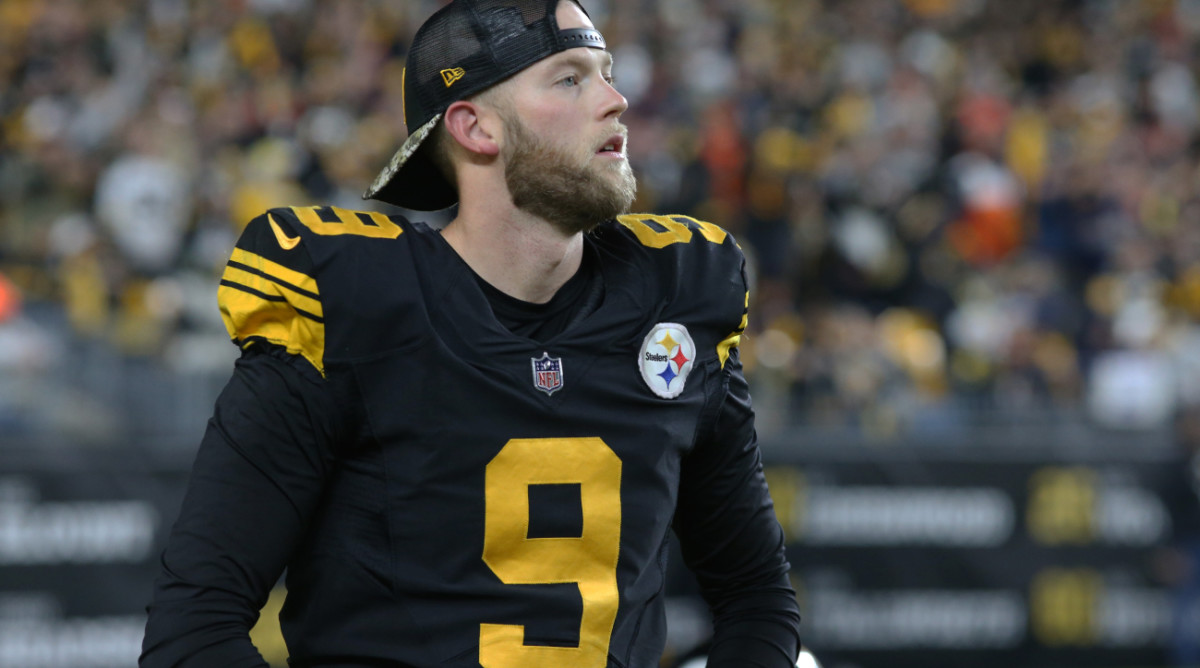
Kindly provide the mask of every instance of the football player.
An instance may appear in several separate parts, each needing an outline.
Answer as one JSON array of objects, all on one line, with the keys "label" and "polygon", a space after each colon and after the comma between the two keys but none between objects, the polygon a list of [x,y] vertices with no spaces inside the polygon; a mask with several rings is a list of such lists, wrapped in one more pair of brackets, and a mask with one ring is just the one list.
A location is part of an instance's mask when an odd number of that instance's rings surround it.
[{"label": "football player", "polygon": [[738,354],[748,300],[743,256],[729,233],[688,217],[626,214],[636,191],[620,117],[628,104],[613,85],[606,42],[576,0],[453,0],[420,27],[407,58],[404,107],[410,136],[365,196],[418,212],[457,206],[455,218],[440,231],[411,217],[324,207],[274,208],[248,223],[220,280],[219,305],[232,339],[243,351],[202,440],[179,518],[171,531],[149,612],[141,666],[265,666],[247,635],[276,581],[286,569],[287,598],[279,618],[293,667],[649,668],[658,665],[665,641],[664,586],[669,533],[673,530],[714,616],[708,666],[781,668],[796,665],[799,617],[781,531],[763,478],[750,401]]}]

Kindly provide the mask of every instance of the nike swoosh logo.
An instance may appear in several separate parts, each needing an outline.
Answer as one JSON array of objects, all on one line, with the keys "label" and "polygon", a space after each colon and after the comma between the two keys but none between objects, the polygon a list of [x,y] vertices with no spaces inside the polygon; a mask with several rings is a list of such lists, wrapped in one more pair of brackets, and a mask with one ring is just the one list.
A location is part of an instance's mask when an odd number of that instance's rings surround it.
[{"label": "nike swoosh logo", "polygon": [[280,246],[285,250],[291,250],[295,248],[301,240],[299,236],[291,237],[287,236],[272,217],[268,214],[268,220],[272,230]]}]

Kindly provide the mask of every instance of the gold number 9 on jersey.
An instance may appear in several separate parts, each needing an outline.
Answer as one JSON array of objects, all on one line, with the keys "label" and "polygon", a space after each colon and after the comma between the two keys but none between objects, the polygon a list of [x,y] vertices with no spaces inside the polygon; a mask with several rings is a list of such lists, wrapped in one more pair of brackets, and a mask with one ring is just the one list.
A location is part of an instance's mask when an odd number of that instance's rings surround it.
[{"label": "gold number 9 on jersey", "polygon": [[[509,584],[577,583],[582,601],[578,647],[563,647],[524,645],[524,625],[481,624],[479,655],[482,668],[605,668],[619,600],[616,575],[621,523],[620,485],[621,460],[600,438],[511,439],[486,467],[485,497],[486,509],[483,560],[502,582]],[[530,485],[579,484],[583,525],[580,537],[528,538]]]}]

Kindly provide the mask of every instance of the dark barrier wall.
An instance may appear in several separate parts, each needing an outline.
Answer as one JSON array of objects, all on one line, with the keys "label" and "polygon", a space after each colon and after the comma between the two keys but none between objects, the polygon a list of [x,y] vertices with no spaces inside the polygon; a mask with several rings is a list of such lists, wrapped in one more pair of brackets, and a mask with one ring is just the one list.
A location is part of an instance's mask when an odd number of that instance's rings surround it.
[{"label": "dark barrier wall", "polygon": [[827,666],[985,666],[1010,667],[1195,665],[1194,653],[1200,642],[1200,564],[1195,550],[1197,499],[1184,466],[1170,460],[1103,458],[1082,461],[984,457],[964,461],[961,450],[950,454],[878,452],[768,467],[768,478],[787,536],[795,581],[804,611],[806,642]]},{"label": "dark barrier wall", "polygon": [[[1143,667],[1177,665],[1200,637],[1200,597],[1196,556],[1178,548],[1196,538],[1197,500],[1181,464],[1168,457],[1094,457],[1084,460],[1024,456],[963,458],[963,452],[893,449],[855,451],[847,447],[836,456],[769,454],[768,476],[787,535],[796,584],[804,612],[805,640],[827,667],[1023,666]],[[165,534],[178,509],[189,462],[155,463],[139,452],[40,452],[35,456],[4,457],[0,470],[0,666],[28,668],[129,668],[140,648],[145,606]]]},{"label": "dark barrier wall", "polygon": [[186,478],[185,467],[146,468],[144,453],[55,452],[16,457],[7,452],[0,470],[0,666],[15,668],[129,668],[136,664],[145,622],[144,607],[148,598],[165,532],[177,511]]}]

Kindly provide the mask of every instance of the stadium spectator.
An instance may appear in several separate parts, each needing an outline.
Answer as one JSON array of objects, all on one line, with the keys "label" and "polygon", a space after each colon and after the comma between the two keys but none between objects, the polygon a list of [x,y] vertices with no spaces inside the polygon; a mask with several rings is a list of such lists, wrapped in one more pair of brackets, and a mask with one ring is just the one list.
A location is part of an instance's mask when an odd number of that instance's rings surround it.
[{"label": "stadium spectator", "polygon": [[[797,418],[900,432],[914,426],[912,401],[948,415],[965,409],[1080,411],[1160,367],[1200,316],[1200,200],[1193,187],[1200,164],[1200,92],[1195,65],[1200,22],[1196,3],[1030,2],[988,3],[963,0],[674,0],[607,0],[595,12],[616,53],[618,83],[630,100],[631,158],[643,184],[638,209],[683,211],[732,229],[756,264],[755,315],[744,353],[753,382],[779,394],[778,407]],[[184,350],[198,369],[222,332],[196,303],[250,214],[280,202],[324,201],[360,209],[357,195],[402,135],[400,84],[410,27],[439,3],[371,0],[69,1],[0,0],[0,267],[33,303],[65,308],[75,336],[114,344],[122,353],[154,358]],[[166,208],[161,215],[114,213],[113,198],[128,201],[139,182]],[[850,354],[830,331],[850,331],[891,351],[871,360]],[[1133,419],[1161,426],[1181,398],[1172,390]],[[120,176],[131,156],[150,152],[146,181]]]}]

